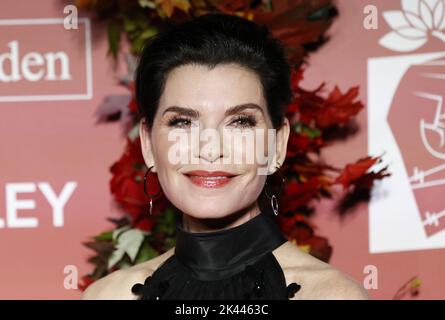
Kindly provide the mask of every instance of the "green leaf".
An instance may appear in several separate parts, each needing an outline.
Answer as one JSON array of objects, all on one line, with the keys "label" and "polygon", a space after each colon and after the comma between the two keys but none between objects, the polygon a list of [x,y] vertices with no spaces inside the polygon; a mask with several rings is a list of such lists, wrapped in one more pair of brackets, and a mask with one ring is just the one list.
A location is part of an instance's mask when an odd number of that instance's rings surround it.
[{"label": "green leaf", "polygon": [[321,136],[321,131],[315,128],[312,128],[306,125],[301,122],[297,122],[292,126],[295,132],[302,135],[306,136],[310,138],[315,138]]},{"label": "green leaf", "polygon": [[304,127],[303,132],[304,134],[310,138],[315,138],[320,136],[321,134],[321,132],[317,129],[316,128]]},{"label": "green leaf", "polygon": [[328,6],[323,7],[312,13],[306,19],[310,21],[325,20],[329,18],[329,12],[333,7],[332,5],[328,5]]},{"label": "green leaf", "polygon": [[99,264],[94,270],[91,276],[93,279],[97,280],[101,278],[106,275],[107,275],[108,271],[107,269],[107,265],[105,264]]},{"label": "green leaf", "polygon": [[164,239],[165,246],[167,249],[168,250],[172,248],[176,245],[176,237],[169,237]]},{"label": "green leaf", "polygon": [[132,45],[132,52],[135,53],[139,53],[142,48],[147,39],[148,39],[157,33],[158,30],[154,27],[148,27],[147,29],[142,32],[133,40]]},{"label": "green leaf", "polygon": [[144,39],[145,40],[151,37],[157,33],[158,31],[159,30],[155,27],[149,27],[141,33],[140,38]]},{"label": "green leaf", "polygon": [[95,255],[97,256],[90,257],[87,261],[92,264],[97,265],[102,264],[108,260],[109,259],[104,259],[104,257],[100,255]]},{"label": "green leaf", "polygon": [[108,53],[110,54],[111,53],[116,60],[118,53],[120,44],[121,36],[121,28],[119,22],[116,20],[112,20],[108,26],[108,37],[109,49]]},{"label": "green leaf", "polygon": [[128,16],[124,16],[124,20],[123,18],[124,24],[124,28],[125,32],[130,33],[136,30],[137,30],[138,27],[136,21],[134,19],[130,19]]},{"label": "green leaf", "polygon": [[94,237],[95,240],[102,241],[111,241],[112,239],[113,231],[107,231],[105,232],[104,232],[99,235]]},{"label": "green leaf", "polygon": [[85,246],[95,251],[100,254],[103,253],[107,254],[105,253],[111,252],[114,250],[114,246],[113,243],[106,241],[90,241],[84,243]]},{"label": "green leaf", "polygon": [[173,209],[170,207],[165,210],[165,211],[162,215],[158,215],[157,219],[157,223],[155,225],[155,231],[158,232],[164,233],[168,235],[171,235],[175,233],[176,219]]},{"label": "green leaf", "polygon": [[148,241],[144,241],[143,245],[142,245],[138,254],[135,260],[135,264],[136,264],[147,261],[159,255],[159,253],[150,245]]},{"label": "green leaf", "polygon": [[148,19],[146,14],[142,12],[137,12],[133,18],[138,27],[138,29],[142,31],[150,27],[149,23],[149,19]]}]

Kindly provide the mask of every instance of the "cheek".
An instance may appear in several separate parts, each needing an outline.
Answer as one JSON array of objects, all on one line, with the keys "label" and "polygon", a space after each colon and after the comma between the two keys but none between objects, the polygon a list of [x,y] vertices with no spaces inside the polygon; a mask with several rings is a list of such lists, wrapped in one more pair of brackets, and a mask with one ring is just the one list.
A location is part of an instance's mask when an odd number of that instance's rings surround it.
[{"label": "cheek", "polygon": [[233,202],[239,204],[236,206],[244,207],[257,200],[261,193],[265,184],[266,176],[257,174],[256,169],[248,173],[244,178],[243,181],[240,181],[239,185],[233,187],[232,193],[227,195],[233,200]]},{"label": "cheek", "polygon": [[264,175],[258,175],[255,167],[255,170],[251,173],[251,177],[249,182],[245,188],[250,193],[250,197],[258,197],[262,190],[264,186],[266,180],[266,176]]},{"label": "cheek", "polygon": [[161,130],[154,130],[152,136],[152,150],[154,159],[157,169],[157,176],[163,190],[167,191],[172,188],[172,184],[175,182],[172,179],[172,174],[176,169],[175,165],[170,159],[170,151],[175,142],[168,139],[168,134]]},{"label": "cheek", "polygon": [[274,132],[270,131],[266,128],[261,128],[239,134],[230,132],[224,133],[224,154],[231,159],[232,163],[257,166],[263,166],[266,162],[268,155],[273,153],[273,136]]},{"label": "cheek", "polygon": [[155,159],[160,166],[171,169],[171,168],[179,163],[180,157],[186,155],[189,149],[188,134],[172,130],[165,129],[159,129],[154,133],[152,137],[153,141],[153,152]]}]

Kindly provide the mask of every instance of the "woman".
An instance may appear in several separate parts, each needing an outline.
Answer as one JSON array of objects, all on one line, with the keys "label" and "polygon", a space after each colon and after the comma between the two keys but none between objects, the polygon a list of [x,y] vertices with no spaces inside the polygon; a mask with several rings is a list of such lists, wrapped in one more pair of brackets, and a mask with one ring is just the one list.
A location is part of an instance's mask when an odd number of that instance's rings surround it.
[{"label": "woman", "polygon": [[221,14],[208,14],[175,27],[167,32],[157,34],[144,47],[136,74],[136,94],[141,118],[139,130],[144,159],[150,171],[156,173],[164,194],[181,213],[177,228],[176,247],[155,258],[127,269],[114,272],[91,285],[84,293],[83,299],[368,299],[366,291],[348,276],[306,253],[284,238],[272,217],[279,212],[277,201],[279,192],[267,177],[275,175],[285,158],[290,125],[284,114],[285,107],[291,101],[290,70],[281,45],[266,29],[240,17]]}]

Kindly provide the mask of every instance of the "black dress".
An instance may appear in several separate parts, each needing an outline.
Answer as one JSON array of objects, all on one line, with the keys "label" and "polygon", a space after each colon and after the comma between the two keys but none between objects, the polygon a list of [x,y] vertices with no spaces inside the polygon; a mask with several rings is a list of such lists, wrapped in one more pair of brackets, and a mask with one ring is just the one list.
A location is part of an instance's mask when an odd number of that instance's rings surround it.
[{"label": "black dress", "polygon": [[211,232],[187,232],[182,225],[182,219],[176,224],[176,245],[174,254],[162,263],[151,276],[147,277],[144,284],[137,283],[132,288],[133,293],[140,296],[139,300],[180,299],[186,300],[215,299],[239,300],[272,299],[290,299],[301,287],[295,282],[286,286],[284,274],[282,269],[272,252],[286,241],[275,221],[267,214],[261,213],[242,224],[232,228]]}]

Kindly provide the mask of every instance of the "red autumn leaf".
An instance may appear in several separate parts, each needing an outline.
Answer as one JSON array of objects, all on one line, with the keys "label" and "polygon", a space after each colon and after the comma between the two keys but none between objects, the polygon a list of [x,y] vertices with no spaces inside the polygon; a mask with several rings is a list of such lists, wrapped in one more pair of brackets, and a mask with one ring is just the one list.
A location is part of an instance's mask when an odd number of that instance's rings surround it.
[{"label": "red autumn leaf", "polygon": [[152,230],[155,223],[152,219],[148,219],[147,217],[144,217],[136,224],[135,225],[136,228],[141,230],[143,231],[147,231],[147,232]]},{"label": "red autumn leaf", "polygon": [[153,199],[153,204],[152,213],[150,216],[149,209],[149,200],[147,199],[142,210],[142,214],[137,217],[137,218],[133,220],[131,224],[136,228],[145,231],[151,231],[156,224],[154,217],[160,214],[163,214],[171,204],[162,192],[161,194]]},{"label": "red autumn leaf", "polygon": [[305,136],[299,134],[292,130],[289,135],[287,150],[286,157],[289,158],[306,153],[306,152],[319,149],[324,143],[321,137],[312,138]]},{"label": "red autumn leaf", "polygon": [[81,9],[90,8],[94,6],[94,0],[76,0],[75,3],[76,7],[81,8]]},{"label": "red autumn leaf", "polygon": [[280,225],[283,231],[287,236],[290,241],[295,241],[298,246],[308,246],[310,254],[326,262],[330,259],[332,252],[332,248],[329,244],[326,238],[315,235],[314,228],[307,220],[305,216],[301,214],[297,214],[291,217],[280,217]]},{"label": "red autumn leaf", "polygon": [[365,174],[361,177],[354,181],[354,185],[356,188],[360,188],[371,189],[375,180],[380,180],[391,175],[390,173],[386,171],[388,167],[387,166],[376,172],[370,172]]},{"label": "red autumn leaf", "polygon": [[85,291],[94,281],[95,283],[95,279],[88,275],[86,275],[82,277],[82,279],[81,283],[78,284],[78,286],[81,291]]},{"label": "red autumn leaf", "polygon": [[[327,13],[332,6],[332,0],[290,0],[286,1],[276,0],[272,0],[271,6],[273,11],[259,10],[254,10],[254,20],[259,23],[264,24],[271,30],[272,34],[282,42],[286,49],[289,62],[292,64],[300,65],[309,51],[306,45],[316,43],[323,39],[326,32],[333,22],[333,17]],[[311,18],[315,12],[322,13],[315,19]]]},{"label": "red autumn leaf", "polygon": [[137,107],[138,109],[136,99],[133,97],[130,102],[128,106],[128,107],[130,110],[131,111],[134,113],[138,112],[137,111]]},{"label": "red autumn leaf", "polygon": [[182,12],[187,12],[189,11],[191,6],[188,0],[155,0],[156,3],[169,18],[172,17],[174,10],[177,9],[184,11]]},{"label": "red autumn leaf", "polygon": [[300,121],[310,126],[315,119],[317,114],[322,107],[325,103],[326,99],[321,96],[325,83],[321,83],[319,87],[314,90],[306,90],[302,88],[295,88],[295,95],[296,97],[294,102],[299,103]]},{"label": "red autumn leaf", "polygon": [[277,218],[280,225],[281,230],[286,234],[290,234],[298,222],[303,222],[307,224],[312,228],[312,226],[305,216],[303,214],[299,213],[295,213],[295,214],[291,216],[283,215],[283,214],[278,216]]},{"label": "red autumn leaf", "polygon": [[137,103],[135,95],[135,83],[136,82],[132,81],[128,84],[128,86],[131,92],[132,96],[132,98],[128,106],[128,107],[133,113],[137,113],[137,108],[138,110]]},{"label": "red autumn leaf", "polygon": [[316,196],[322,186],[322,184],[318,177],[312,177],[307,181],[303,183],[299,183],[293,179],[287,184],[282,196],[280,198],[279,205],[283,212],[294,212],[297,208],[308,204],[308,202]]},{"label": "red autumn leaf", "polygon": [[360,101],[354,102],[353,101],[358,95],[359,86],[351,88],[346,94],[342,94],[336,85],[333,91],[332,91],[327,100],[325,105],[317,114],[315,118],[318,128],[325,128],[331,126],[335,124],[343,124],[349,121],[351,117],[356,115],[364,106]]},{"label": "red autumn leaf", "polygon": [[334,183],[342,184],[345,189],[355,182],[360,178],[365,175],[369,168],[373,166],[380,159],[377,157],[373,158],[368,156],[358,160],[356,163],[351,164],[347,164],[339,176],[335,179]]},{"label": "red autumn leaf", "polygon": [[313,162],[310,160],[306,158],[304,162],[300,163],[294,163],[288,167],[293,172],[297,172],[300,174],[308,175],[313,176],[318,176],[322,177],[324,175],[324,171],[327,170],[333,171],[337,169],[327,164],[320,162]]},{"label": "red autumn leaf", "polygon": [[217,0],[214,4],[217,9],[223,13],[229,14],[233,14],[236,12],[242,11],[246,11],[249,9],[250,1],[248,0]]},{"label": "red autumn leaf", "polygon": [[299,111],[299,104],[297,102],[293,102],[289,104],[288,104],[286,108],[286,117],[290,118]]},{"label": "red autumn leaf", "polygon": [[313,122],[317,128],[322,129],[335,125],[340,125],[345,124],[354,116],[364,108],[364,106],[360,101],[354,102],[354,101],[358,95],[358,87],[353,87],[344,94],[341,93],[337,85],[326,100],[321,96],[321,92],[325,84],[323,83],[316,89],[312,91],[308,91],[300,88],[297,92],[297,102],[299,102],[300,108],[300,121],[309,125]]},{"label": "red autumn leaf", "polygon": [[314,236],[307,240],[298,242],[297,240],[298,245],[305,246],[309,246],[309,253],[313,256],[323,261],[327,262],[329,261],[332,254],[332,248],[329,244],[328,240],[326,238],[314,235]]},{"label": "red autumn leaf", "polygon": [[292,69],[291,74],[291,86],[293,91],[298,91],[300,83],[304,78],[304,71],[305,71],[304,67],[301,67],[296,69]]},{"label": "red autumn leaf", "polygon": [[309,150],[309,147],[311,143],[311,139],[308,137],[302,136],[298,134],[293,131],[291,131],[289,136],[288,143],[287,153],[286,157],[293,157],[299,154],[300,154],[304,153]]},{"label": "red autumn leaf", "polygon": [[110,167],[110,171],[113,175],[110,181],[110,189],[112,194],[119,205],[129,214],[134,218],[138,217],[146,203],[146,196],[143,192],[143,176],[145,172],[141,170],[144,168],[144,162],[140,146],[140,140],[136,138],[133,142],[129,139],[127,139],[127,144],[126,151],[119,160]]}]

